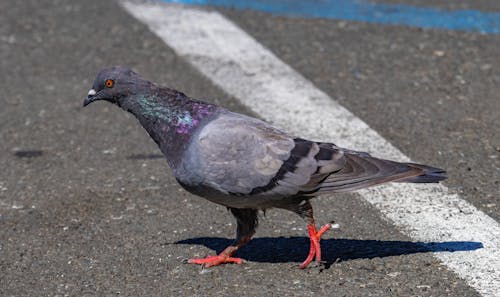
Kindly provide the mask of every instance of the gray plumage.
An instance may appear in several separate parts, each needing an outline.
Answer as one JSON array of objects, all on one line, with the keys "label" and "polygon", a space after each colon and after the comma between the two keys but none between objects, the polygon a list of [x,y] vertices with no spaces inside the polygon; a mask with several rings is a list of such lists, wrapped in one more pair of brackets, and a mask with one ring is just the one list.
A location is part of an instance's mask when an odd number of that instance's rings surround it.
[{"label": "gray plumage", "polygon": [[436,182],[446,178],[445,170],[412,163],[402,163],[376,158],[367,153],[347,150],[330,143],[315,142],[295,137],[263,121],[227,110],[215,105],[192,99],[180,92],[158,86],[144,79],[130,69],[122,67],[112,67],[103,70],[99,73],[84,105],[96,100],[107,100],[134,114],[165,155],[176,178],[185,189],[216,203],[227,206],[238,219],[238,232],[236,241],[226,253],[230,256],[236,249],[248,241],[253,234],[257,223],[257,211],[275,207],[294,211],[306,219],[310,225],[314,223],[309,199],[325,192],[337,193],[355,190],[387,182]]}]

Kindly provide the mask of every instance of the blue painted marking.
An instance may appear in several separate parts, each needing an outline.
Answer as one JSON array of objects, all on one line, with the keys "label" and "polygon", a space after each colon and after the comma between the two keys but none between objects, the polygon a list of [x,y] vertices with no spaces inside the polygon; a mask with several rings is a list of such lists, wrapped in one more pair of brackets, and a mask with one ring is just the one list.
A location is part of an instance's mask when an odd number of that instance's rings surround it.
[{"label": "blue painted marking", "polygon": [[361,0],[316,0],[312,1],[290,0],[256,0],[252,1],[238,0],[162,0],[166,2],[202,5],[209,5],[241,9],[252,9],[280,15],[284,15],[313,18],[329,18],[373,23],[414,26],[414,27],[459,30],[495,34],[500,34],[500,13],[483,12],[474,10],[460,10],[452,11],[427,7],[418,7],[406,5],[392,4],[369,3]]}]

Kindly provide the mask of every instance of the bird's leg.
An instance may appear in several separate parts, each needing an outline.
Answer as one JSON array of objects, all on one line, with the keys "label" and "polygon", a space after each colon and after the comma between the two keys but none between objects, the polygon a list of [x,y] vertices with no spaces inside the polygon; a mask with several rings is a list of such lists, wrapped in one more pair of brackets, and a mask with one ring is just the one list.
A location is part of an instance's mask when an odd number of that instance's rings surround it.
[{"label": "bird's leg", "polygon": [[331,222],[325,225],[317,231],[313,215],[313,211],[312,206],[308,200],[303,200],[297,207],[294,211],[307,221],[307,227],[308,233],[310,240],[310,248],[308,256],[305,260],[299,267],[303,269],[307,267],[312,261],[315,257],[316,262],[319,263],[321,262],[321,251],[320,240],[322,235],[328,230],[332,228]]},{"label": "bird's leg", "polygon": [[240,264],[244,261],[240,258],[231,257],[238,249],[248,243],[255,232],[258,223],[257,216],[257,210],[251,209],[243,209],[229,208],[237,220],[237,231],[236,240],[219,254],[214,256],[208,256],[205,258],[192,259],[188,260],[188,263],[204,265],[206,267],[211,267],[226,263],[233,263]]}]

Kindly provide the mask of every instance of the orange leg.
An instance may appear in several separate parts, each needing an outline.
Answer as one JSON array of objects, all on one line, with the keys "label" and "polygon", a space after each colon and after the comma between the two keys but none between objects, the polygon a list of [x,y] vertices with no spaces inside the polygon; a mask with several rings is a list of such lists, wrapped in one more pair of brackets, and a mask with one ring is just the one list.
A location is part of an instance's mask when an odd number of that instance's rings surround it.
[{"label": "orange leg", "polygon": [[212,256],[208,256],[204,258],[198,258],[188,259],[188,263],[194,264],[198,264],[203,265],[208,268],[209,267],[216,266],[227,263],[231,263],[240,264],[244,262],[244,260],[240,258],[231,257],[236,251],[240,247],[244,245],[250,241],[251,235],[247,237],[237,241],[223,250],[220,254]]},{"label": "orange leg", "polygon": [[249,209],[239,209],[229,208],[237,220],[237,234],[235,242],[230,245],[219,254],[214,256],[208,256],[205,258],[199,258],[189,259],[187,263],[204,265],[206,267],[212,267],[227,263],[231,263],[240,264],[244,262],[244,260],[240,258],[231,257],[238,249],[248,243],[255,232],[255,228],[257,227],[257,210]]},{"label": "orange leg", "polygon": [[316,262],[319,263],[321,262],[321,251],[320,240],[322,235],[328,230],[332,228],[332,223],[325,224],[318,232],[313,222],[307,226],[310,239],[310,250],[308,256],[305,260],[300,266],[301,270],[302,269],[306,268],[312,261],[315,257]]},{"label": "orange leg", "polygon": [[305,220],[306,220],[308,233],[310,240],[310,247],[308,256],[300,266],[301,270],[305,268],[315,259],[317,263],[321,263],[321,251],[320,240],[322,235],[328,230],[334,227],[331,223],[325,224],[318,232],[315,226],[315,221],[314,219],[312,206],[307,198],[301,197],[297,197],[297,200],[293,201],[286,209],[290,210],[296,213]]}]

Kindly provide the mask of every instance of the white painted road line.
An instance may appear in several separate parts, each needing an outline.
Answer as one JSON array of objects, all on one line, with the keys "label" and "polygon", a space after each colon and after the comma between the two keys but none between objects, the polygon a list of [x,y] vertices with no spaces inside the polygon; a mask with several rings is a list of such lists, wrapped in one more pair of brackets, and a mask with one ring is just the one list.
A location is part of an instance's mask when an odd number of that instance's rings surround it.
[{"label": "white painted road line", "polygon": [[[143,22],[180,56],[184,58],[214,83],[265,119],[298,135],[317,140],[330,141],[344,147],[373,152],[379,157],[409,162],[409,158],[389,143],[362,121],[337,103],[234,24],[220,14],[177,5],[123,2],[123,6],[135,17]],[[500,224],[455,194],[450,194],[444,185],[393,184],[360,191],[361,196],[377,208],[403,232],[415,240],[427,242],[468,241],[481,242],[485,248],[472,251],[434,253],[448,268],[456,273],[484,296],[498,296],[500,289]]]}]

